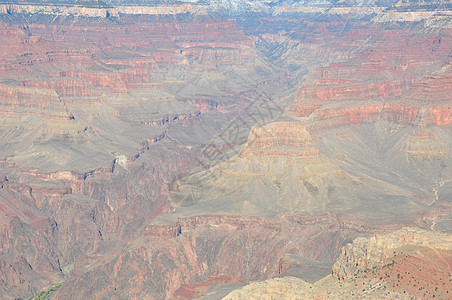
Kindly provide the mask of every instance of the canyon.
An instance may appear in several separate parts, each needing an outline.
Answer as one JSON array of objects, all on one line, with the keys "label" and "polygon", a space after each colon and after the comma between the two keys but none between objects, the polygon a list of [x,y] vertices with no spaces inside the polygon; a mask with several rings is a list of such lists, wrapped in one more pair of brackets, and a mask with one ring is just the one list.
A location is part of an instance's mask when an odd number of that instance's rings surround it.
[{"label": "canyon", "polygon": [[451,5],[446,1],[329,2],[251,1],[192,2],[96,1],[46,1],[0,2],[0,299],[44,297],[55,299],[257,299],[282,297],[286,299],[358,299],[447,297],[451,288],[452,172],[452,75],[451,70],[452,30]]}]

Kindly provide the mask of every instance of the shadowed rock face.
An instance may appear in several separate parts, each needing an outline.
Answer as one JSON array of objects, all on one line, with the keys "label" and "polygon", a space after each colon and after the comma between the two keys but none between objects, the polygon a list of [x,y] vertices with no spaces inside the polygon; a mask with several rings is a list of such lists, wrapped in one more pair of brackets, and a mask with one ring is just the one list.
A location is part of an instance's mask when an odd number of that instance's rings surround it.
[{"label": "shadowed rock face", "polygon": [[[268,5],[260,2],[206,4],[144,5],[133,1],[66,3],[54,3],[0,4],[0,242],[0,298],[28,298],[59,283],[55,298],[124,298],[187,299],[209,295],[217,300],[249,280],[265,280],[279,275],[300,277],[269,281],[270,290],[285,291],[285,297],[344,295],[350,290],[360,297],[361,289],[355,289],[353,278],[378,286],[377,282],[361,277],[362,271],[376,267],[373,277],[376,281],[388,267],[393,272],[420,260],[422,269],[432,262],[431,272],[441,269],[434,281],[445,283],[444,259],[449,264],[450,250],[431,246],[432,242],[450,238],[452,121],[450,55],[451,36],[450,7],[441,2],[351,5],[316,3]],[[405,257],[399,255],[389,267],[392,249],[409,249]],[[395,285],[388,295],[377,287],[376,296],[404,296]],[[405,226],[427,228],[433,231],[402,231],[384,235]],[[376,233],[386,242],[360,239],[340,250],[357,237],[368,237]],[[412,240],[401,242],[413,232],[422,245]],[[412,287],[409,295],[423,296]],[[259,298],[257,290],[246,299]],[[339,283],[347,288],[338,292]]]}]

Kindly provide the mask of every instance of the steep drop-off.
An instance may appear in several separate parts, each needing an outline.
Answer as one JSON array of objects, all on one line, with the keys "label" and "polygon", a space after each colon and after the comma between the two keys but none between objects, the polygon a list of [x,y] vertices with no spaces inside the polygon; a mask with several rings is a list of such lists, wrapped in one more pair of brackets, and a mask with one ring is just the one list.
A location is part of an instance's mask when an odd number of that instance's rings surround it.
[{"label": "steep drop-off", "polygon": [[[262,2],[188,3],[145,5],[136,1],[112,1],[110,5],[91,1],[64,2],[55,0],[51,3],[0,3],[0,266],[0,298],[26,298],[51,288],[55,299],[122,298],[188,299],[214,292],[219,299],[229,291],[252,280],[265,280],[287,296],[307,295],[328,296],[346,297],[351,291],[357,299],[368,291],[376,297],[421,297],[435,292],[444,297],[447,287],[432,288],[416,269],[439,274],[433,281],[444,284],[451,250],[410,241],[402,245],[358,239],[341,253],[341,248],[358,237],[404,238],[412,232],[423,241],[447,240],[450,236],[452,183],[450,179],[452,138],[450,46],[451,42],[450,5],[441,0],[430,3],[407,1],[363,4],[284,2],[273,5]],[[431,229],[430,233],[406,230],[390,235],[384,234],[406,226]],[[265,282],[252,297],[257,297],[267,288]],[[276,276],[295,276],[290,279],[269,279]]]}]

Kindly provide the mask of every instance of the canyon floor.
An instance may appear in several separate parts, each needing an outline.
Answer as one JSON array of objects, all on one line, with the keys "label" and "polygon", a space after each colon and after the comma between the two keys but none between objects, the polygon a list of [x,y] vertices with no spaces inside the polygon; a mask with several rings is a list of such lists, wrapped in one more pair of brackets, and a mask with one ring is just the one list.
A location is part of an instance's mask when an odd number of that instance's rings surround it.
[{"label": "canyon floor", "polygon": [[0,1],[0,299],[444,299],[452,298],[452,7],[449,1],[248,1],[150,2],[134,0],[96,1]]}]

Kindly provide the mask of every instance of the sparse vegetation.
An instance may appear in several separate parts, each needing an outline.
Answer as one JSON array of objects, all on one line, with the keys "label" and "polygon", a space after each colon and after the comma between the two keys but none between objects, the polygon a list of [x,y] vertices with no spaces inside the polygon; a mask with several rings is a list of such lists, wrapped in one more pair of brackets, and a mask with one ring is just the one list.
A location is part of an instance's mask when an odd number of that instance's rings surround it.
[{"label": "sparse vegetation", "polygon": [[42,291],[36,295],[33,299],[36,300],[46,300],[50,299],[53,294],[62,286],[63,282],[56,284],[44,291]]}]

